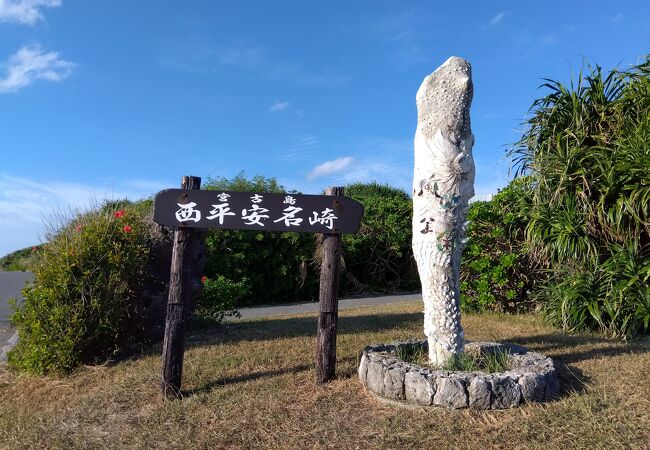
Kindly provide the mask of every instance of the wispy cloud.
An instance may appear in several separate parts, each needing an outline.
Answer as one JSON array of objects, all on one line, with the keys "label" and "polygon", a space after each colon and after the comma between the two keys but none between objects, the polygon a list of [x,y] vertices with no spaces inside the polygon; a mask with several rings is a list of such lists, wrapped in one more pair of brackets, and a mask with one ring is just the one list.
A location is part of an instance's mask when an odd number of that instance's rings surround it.
[{"label": "wispy cloud", "polygon": [[58,52],[46,52],[37,45],[33,46],[25,46],[13,55],[5,62],[0,64],[0,68],[4,68],[4,75],[0,79],[0,93],[8,93],[15,92],[30,85],[37,80],[60,81],[68,77],[71,73],[76,64],[62,59]]},{"label": "wispy cloud", "polygon": [[355,160],[351,157],[347,156],[345,157],[341,157],[334,160],[327,161],[320,164],[313,168],[307,176],[308,180],[312,181],[320,177],[334,174],[340,172],[349,166]]},{"label": "wispy cloud", "polygon": [[127,198],[134,200],[148,196],[168,186],[163,182],[148,180],[131,180],[111,186],[103,186],[57,181],[37,181],[33,179],[5,174],[0,174],[0,227],[3,231],[0,235],[0,256],[12,251],[38,242],[44,232],[44,225],[54,212],[62,212],[66,215],[70,209],[83,210],[105,199],[120,199]]},{"label": "wispy cloud", "polygon": [[40,9],[44,7],[57,7],[61,5],[61,0],[0,0],[0,22],[10,22],[31,25],[39,20],[44,19]]},{"label": "wispy cloud", "polygon": [[238,76],[247,74],[259,78],[299,85],[314,86],[340,86],[348,82],[348,77],[329,69],[319,72],[315,69],[308,69],[296,62],[276,58],[268,48],[249,41],[241,41],[224,44],[202,39],[188,39],[170,43],[164,48],[161,63],[165,68],[199,74],[210,74],[237,70]]},{"label": "wispy cloud", "polygon": [[496,27],[502,24],[507,16],[510,14],[510,11],[501,11],[498,13],[489,20],[490,21],[482,26],[485,28]]},{"label": "wispy cloud", "polygon": [[290,106],[290,102],[286,102],[278,101],[279,102],[275,102],[269,109],[269,112],[282,112],[288,110]]},{"label": "wispy cloud", "polygon": [[402,70],[416,64],[430,61],[430,55],[422,50],[422,44],[436,32],[428,25],[430,19],[429,15],[420,10],[407,7],[399,11],[394,11],[390,14],[371,15],[363,21],[348,19],[347,25],[349,32],[355,35],[360,35],[367,39],[371,40],[372,44],[382,46],[382,53],[386,55],[386,59],[390,64],[392,70]]}]

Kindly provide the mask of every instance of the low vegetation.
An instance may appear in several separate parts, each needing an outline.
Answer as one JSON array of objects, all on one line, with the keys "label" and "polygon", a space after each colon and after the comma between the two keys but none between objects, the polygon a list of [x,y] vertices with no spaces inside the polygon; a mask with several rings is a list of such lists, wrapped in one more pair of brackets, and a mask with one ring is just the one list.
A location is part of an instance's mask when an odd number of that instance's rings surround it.
[{"label": "low vegetation", "polygon": [[160,345],[133,359],[96,366],[84,366],[65,378],[24,376],[0,369],[0,447],[15,449],[40,448],[86,449],[91,448],[181,449],[194,448],[278,448],[523,448],[527,449],[578,448],[608,449],[645,448],[650,440],[650,343],[628,344],[594,335],[573,335],[545,326],[539,317],[528,315],[467,314],[462,319],[469,340],[516,342],[552,357],[559,370],[562,390],[558,399],[546,404],[531,404],[504,411],[443,410],[413,411],[386,407],[365,392],[356,375],[359,353],[369,343],[421,337],[422,328],[421,302],[342,311],[339,324],[337,380],[323,387],[314,385],[315,316],[286,316],[214,326],[206,323],[189,331],[183,381],[184,399],[170,403],[163,401],[159,393]]},{"label": "low vegetation", "polygon": [[149,248],[146,226],[135,208],[115,209],[106,206],[87,213],[76,213],[72,220],[66,217],[55,218],[46,243],[37,250],[38,255],[31,267],[35,277],[34,283],[23,290],[24,304],[12,315],[12,322],[17,327],[20,337],[18,344],[9,355],[10,364],[21,370],[34,373],[67,372],[79,364],[91,362],[108,356],[117,349],[119,343],[133,336],[137,329],[140,302],[138,286]]}]

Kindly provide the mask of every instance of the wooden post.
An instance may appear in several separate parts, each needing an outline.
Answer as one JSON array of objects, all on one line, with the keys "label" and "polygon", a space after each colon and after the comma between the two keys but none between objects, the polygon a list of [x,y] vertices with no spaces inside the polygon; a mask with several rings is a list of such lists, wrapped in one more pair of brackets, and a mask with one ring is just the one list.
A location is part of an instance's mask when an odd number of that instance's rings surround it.
[{"label": "wooden post", "polygon": [[[192,241],[197,231],[180,226],[175,230],[170,274],[169,289],[162,360],[163,360],[161,389],[163,396],[170,400],[180,397],[184,352],[186,317],[190,311],[190,293],[192,281]],[[181,184],[181,189],[200,189],[201,177],[183,176]]]},{"label": "wooden post", "polygon": [[[317,334],[316,383],[322,384],[334,379],[336,364],[336,338],[337,332],[339,276],[342,242],[341,234],[335,232],[322,235],[322,259],[320,279],[319,304],[319,316]],[[344,196],[344,187],[330,187],[326,189],[325,195]]]}]

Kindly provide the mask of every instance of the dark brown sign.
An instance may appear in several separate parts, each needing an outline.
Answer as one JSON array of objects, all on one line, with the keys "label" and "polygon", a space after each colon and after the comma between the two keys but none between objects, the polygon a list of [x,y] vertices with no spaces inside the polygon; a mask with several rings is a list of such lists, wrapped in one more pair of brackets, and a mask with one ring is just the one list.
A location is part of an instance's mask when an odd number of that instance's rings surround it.
[{"label": "dark brown sign", "polygon": [[168,189],[158,193],[155,199],[154,210],[154,221],[162,225],[176,227],[236,229],[262,231],[285,231],[319,233],[354,233],[358,231],[363,213],[363,206],[355,200],[342,196],[287,194],[238,192],[209,190]]}]

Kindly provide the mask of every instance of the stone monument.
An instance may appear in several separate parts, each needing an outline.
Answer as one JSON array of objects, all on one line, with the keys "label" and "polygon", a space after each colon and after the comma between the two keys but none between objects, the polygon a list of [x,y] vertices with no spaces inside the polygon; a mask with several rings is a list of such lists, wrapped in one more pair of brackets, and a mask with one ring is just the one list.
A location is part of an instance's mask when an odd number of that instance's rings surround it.
[{"label": "stone monument", "polygon": [[428,340],[429,362],[436,367],[440,367],[463,350],[464,335],[460,320],[459,274],[461,254],[465,243],[466,219],[469,199],[474,195],[474,164],[472,156],[474,137],[471,131],[469,112],[473,94],[470,64],[462,58],[451,57],[423,81],[417,93],[418,122],[414,140],[415,162],[413,186],[413,239],[412,244],[421,282],[424,307],[424,332]]}]

